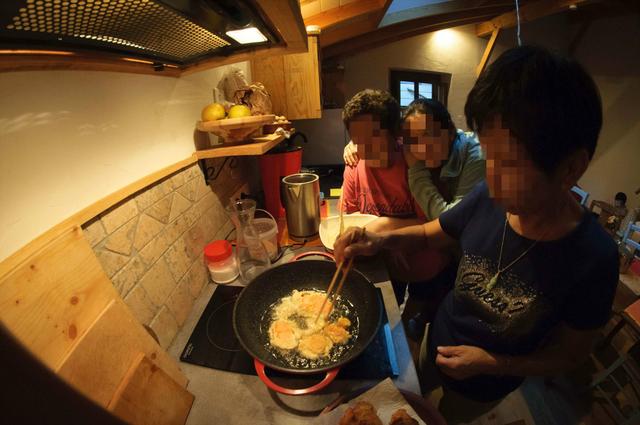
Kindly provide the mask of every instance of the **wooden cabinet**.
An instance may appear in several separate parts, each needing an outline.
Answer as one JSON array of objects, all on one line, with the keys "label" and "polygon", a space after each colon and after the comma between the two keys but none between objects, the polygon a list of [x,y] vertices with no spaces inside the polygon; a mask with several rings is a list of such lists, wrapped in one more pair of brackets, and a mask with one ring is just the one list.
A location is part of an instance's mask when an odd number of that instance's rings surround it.
[{"label": "wooden cabinet", "polygon": [[252,81],[263,83],[266,89],[270,93],[273,107],[273,113],[286,116],[289,120],[302,119],[321,118],[321,105],[318,48],[318,37],[312,34],[308,39],[308,52],[260,58],[251,61]]}]

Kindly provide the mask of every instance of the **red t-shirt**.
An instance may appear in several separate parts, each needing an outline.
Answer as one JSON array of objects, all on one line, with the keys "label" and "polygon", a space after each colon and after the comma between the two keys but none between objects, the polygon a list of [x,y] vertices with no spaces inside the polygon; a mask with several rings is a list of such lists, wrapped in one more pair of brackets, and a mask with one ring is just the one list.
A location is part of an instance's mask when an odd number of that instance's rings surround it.
[{"label": "red t-shirt", "polygon": [[343,177],[343,192],[344,211],[348,213],[357,212],[379,216],[400,217],[410,217],[416,215],[416,205],[410,192],[407,177],[407,166],[402,154],[397,151],[390,154],[392,165],[386,168],[367,167],[364,160],[360,160],[356,167],[346,166]]},{"label": "red t-shirt", "polygon": [[[367,167],[364,160],[360,160],[356,167],[346,166],[343,177],[343,188],[342,195],[345,213],[358,212],[371,215],[403,218],[416,217],[426,219],[425,215],[414,200],[409,188],[407,176],[407,165],[401,152],[392,152],[390,155],[392,163],[388,168]],[[419,270],[420,280],[428,280],[436,276],[448,263],[448,257],[433,249],[426,249],[410,254],[407,260],[411,268]]]}]

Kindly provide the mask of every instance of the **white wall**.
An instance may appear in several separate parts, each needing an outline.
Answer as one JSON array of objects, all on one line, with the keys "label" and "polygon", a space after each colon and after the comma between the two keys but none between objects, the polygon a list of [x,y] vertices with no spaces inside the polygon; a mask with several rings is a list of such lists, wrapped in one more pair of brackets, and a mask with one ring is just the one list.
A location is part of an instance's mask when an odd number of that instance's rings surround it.
[{"label": "white wall", "polygon": [[384,45],[376,49],[372,49],[346,59],[345,64],[346,97],[349,98],[359,91],[368,88],[383,88],[388,90],[389,68],[399,68],[424,71],[444,72],[452,74],[448,100],[448,108],[454,121],[458,127],[465,128],[463,109],[467,94],[475,82],[475,69],[480,59],[487,41],[475,36],[475,26],[469,25],[448,29],[405,39],[394,43]]},{"label": "white wall", "polygon": [[[194,129],[202,107],[212,101],[212,91],[229,65],[180,78],[105,72],[73,71],[41,71],[0,73],[0,198],[0,261],[51,227],[98,200],[145,176],[188,157],[194,152]],[[234,65],[243,70],[250,82],[250,66],[246,62]]]}]

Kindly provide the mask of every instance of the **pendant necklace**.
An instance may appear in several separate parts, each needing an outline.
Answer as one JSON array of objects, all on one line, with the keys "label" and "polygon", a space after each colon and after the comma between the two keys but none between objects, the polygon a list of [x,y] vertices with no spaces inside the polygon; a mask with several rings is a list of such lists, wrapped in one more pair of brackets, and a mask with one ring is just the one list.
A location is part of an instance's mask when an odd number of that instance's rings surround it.
[{"label": "pendant necklace", "polygon": [[523,253],[510,263],[503,268],[501,268],[504,243],[505,239],[506,229],[509,217],[509,214],[507,213],[505,220],[501,244],[500,249],[497,271],[493,277],[490,280],[486,287],[487,290],[491,290],[497,283],[500,275],[512,266],[526,255],[540,240],[546,236],[549,229],[547,229],[541,237],[533,242]]}]

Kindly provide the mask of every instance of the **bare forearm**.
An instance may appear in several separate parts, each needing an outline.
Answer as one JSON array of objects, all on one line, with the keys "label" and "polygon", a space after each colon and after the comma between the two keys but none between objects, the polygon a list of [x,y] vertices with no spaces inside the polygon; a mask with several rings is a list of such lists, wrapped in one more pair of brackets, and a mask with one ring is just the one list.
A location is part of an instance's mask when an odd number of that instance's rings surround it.
[{"label": "bare forearm", "polygon": [[382,249],[393,251],[403,251],[413,247],[417,250],[427,247],[428,242],[423,225],[415,225],[379,233],[382,238]]},{"label": "bare forearm", "polygon": [[437,249],[445,248],[456,242],[442,230],[439,220],[438,219],[419,225],[409,226],[381,233],[382,239],[381,248],[387,250],[406,250],[415,251],[429,247]]},{"label": "bare forearm", "polygon": [[385,232],[377,233],[355,227],[349,228],[334,242],[334,253],[337,263],[344,261],[344,258],[350,258],[361,255],[369,256],[374,255],[383,250],[400,252],[404,251],[419,250],[427,247],[439,249],[448,247],[456,241],[446,234],[440,225],[439,220],[435,220],[421,225],[416,225]]},{"label": "bare forearm", "polygon": [[368,231],[380,234],[386,232],[393,231],[398,229],[405,228],[410,226],[421,225],[425,223],[425,220],[414,218],[381,217],[380,217],[365,226]]}]

